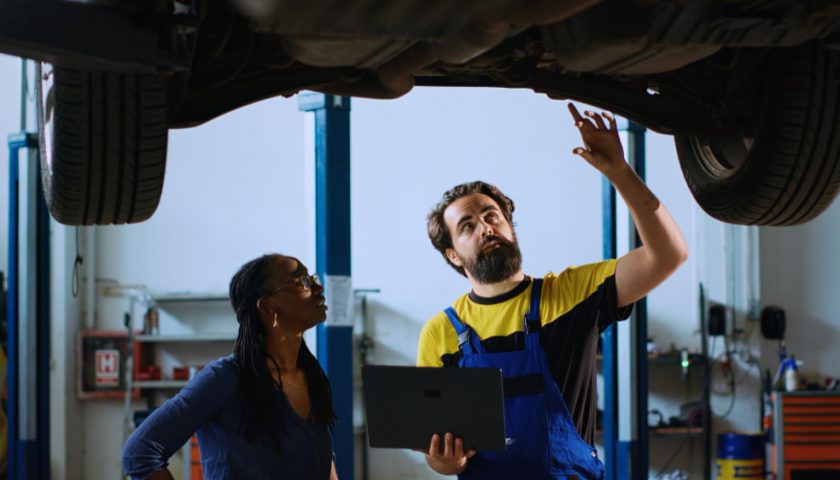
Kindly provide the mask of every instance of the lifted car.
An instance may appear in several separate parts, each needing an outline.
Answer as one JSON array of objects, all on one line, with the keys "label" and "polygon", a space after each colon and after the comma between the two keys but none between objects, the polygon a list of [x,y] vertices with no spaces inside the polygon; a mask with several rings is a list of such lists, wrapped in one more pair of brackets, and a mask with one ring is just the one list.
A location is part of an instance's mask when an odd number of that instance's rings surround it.
[{"label": "lifted car", "polygon": [[308,0],[103,0],[84,3],[58,0],[0,0],[0,51],[40,61],[43,185],[51,215],[64,224],[81,225],[138,222],[151,217],[159,201],[164,177],[168,129],[195,126],[246,104],[278,95],[290,96],[304,89],[332,94],[376,98],[398,98],[416,85],[527,88],[556,99],[572,99],[615,112],[654,131],[673,135],[685,179],[699,205],[713,217],[736,224],[795,225],[812,219],[829,206],[840,188],[840,2],[823,0],[457,0]]}]

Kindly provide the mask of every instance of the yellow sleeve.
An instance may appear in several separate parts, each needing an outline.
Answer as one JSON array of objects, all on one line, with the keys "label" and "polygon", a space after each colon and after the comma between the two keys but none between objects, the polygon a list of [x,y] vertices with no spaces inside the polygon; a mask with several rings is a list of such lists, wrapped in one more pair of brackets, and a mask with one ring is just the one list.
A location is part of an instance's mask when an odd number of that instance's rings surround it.
[{"label": "yellow sleeve", "polygon": [[556,275],[550,274],[545,276],[547,288],[543,291],[543,300],[541,312],[541,319],[543,325],[551,322],[570,311],[598,290],[610,276],[614,275],[617,261],[613,259],[568,268]]},{"label": "yellow sleeve", "polygon": [[609,277],[614,275],[617,262],[616,258],[597,262],[591,263],[568,269],[570,282],[576,287],[574,289],[581,298],[585,298],[595,292]]},{"label": "yellow sleeve", "polygon": [[442,346],[434,326],[436,323],[434,318],[424,325],[419,338],[417,354],[417,367],[443,367],[443,362],[440,353]]}]

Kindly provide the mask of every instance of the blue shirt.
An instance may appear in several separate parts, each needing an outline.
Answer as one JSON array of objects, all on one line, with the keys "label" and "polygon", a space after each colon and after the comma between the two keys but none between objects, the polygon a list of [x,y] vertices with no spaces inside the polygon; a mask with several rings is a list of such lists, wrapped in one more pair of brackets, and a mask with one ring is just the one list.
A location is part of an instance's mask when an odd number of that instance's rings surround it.
[{"label": "blue shirt", "polygon": [[243,435],[245,401],[240,385],[240,374],[238,362],[232,354],[214,361],[201,370],[195,378],[174,397],[152,413],[129,438],[123,449],[123,466],[125,473],[133,479],[144,479],[155,471],[168,466],[167,461],[193,434],[197,434],[204,477],[209,480],[224,479],[289,479],[324,480],[329,478],[332,459],[332,442],[329,430],[319,428],[299,416],[292,408],[285,396],[278,390],[276,407],[284,410],[286,435],[278,434],[275,441],[247,441]]}]

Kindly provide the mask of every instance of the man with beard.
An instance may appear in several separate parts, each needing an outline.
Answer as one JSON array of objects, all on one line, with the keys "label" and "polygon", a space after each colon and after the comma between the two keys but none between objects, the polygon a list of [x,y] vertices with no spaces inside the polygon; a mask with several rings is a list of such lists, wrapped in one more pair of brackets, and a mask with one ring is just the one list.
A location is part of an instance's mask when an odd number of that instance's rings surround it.
[{"label": "man with beard", "polygon": [[535,279],[521,270],[521,255],[513,225],[514,202],[496,187],[480,181],[459,185],[447,191],[428,217],[428,235],[448,264],[468,279],[473,289],[427,322],[422,331],[418,349],[418,366],[453,367],[491,367],[503,370],[507,448],[504,452],[465,451],[463,440],[450,434],[432,436],[426,458],[432,469],[442,474],[457,474],[464,479],[603,478],[604,468],[594,447],[596,400],[595,358],[599,334],[613,322],[629,317],[632,305],[675,271],[687,259],[687,248],[681,232],[665,208],[626,163],[613,116],[586,111],[584,118],[571,103],[568,107],[586,145],[573,150],[609,179],[629,207],[643,245],[621,257],[573,268]]}]

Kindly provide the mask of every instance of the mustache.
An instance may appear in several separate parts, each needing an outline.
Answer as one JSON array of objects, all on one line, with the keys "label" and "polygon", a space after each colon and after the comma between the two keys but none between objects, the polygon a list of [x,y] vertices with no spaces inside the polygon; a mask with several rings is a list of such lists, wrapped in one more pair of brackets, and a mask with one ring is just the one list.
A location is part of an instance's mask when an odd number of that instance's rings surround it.
[{"label": "mustache", "polygon": [[508,241],[508,240],[501,237],[495,236],[488,236],[483,239],[480,246],[482,248],[491,242],[497,242],[504,246],[512,246],[512,242]]}]

